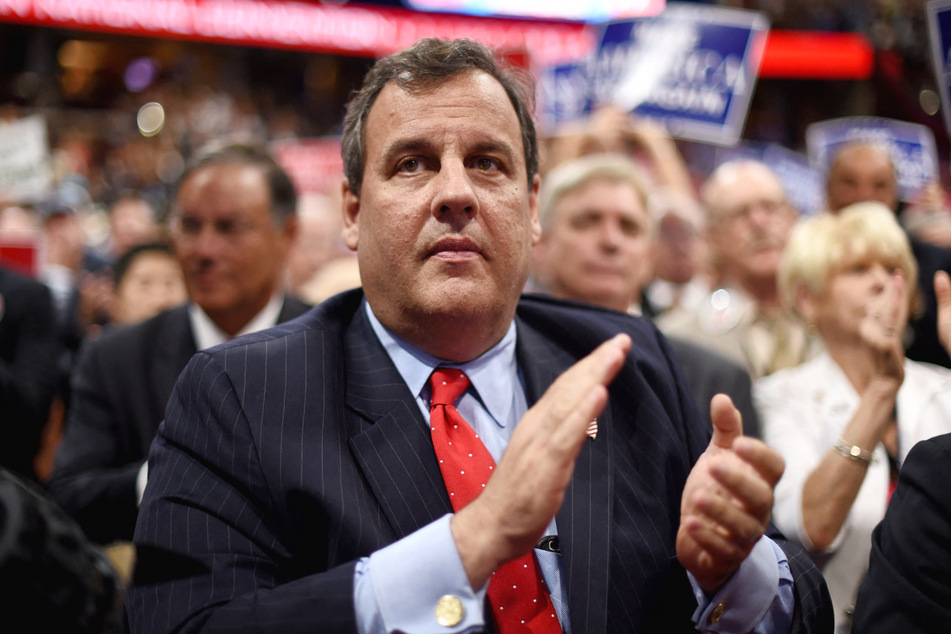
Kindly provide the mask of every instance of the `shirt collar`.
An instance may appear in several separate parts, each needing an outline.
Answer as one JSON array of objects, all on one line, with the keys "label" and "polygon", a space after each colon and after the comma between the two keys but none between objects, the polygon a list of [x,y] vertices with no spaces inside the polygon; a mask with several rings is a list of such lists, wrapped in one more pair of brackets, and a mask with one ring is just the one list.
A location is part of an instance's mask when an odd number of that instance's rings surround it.
[{"label": "shirt collar", "polygon": [[259,331],[277,325],[284,298],[282,294],[275,294],[261,311],[254,317],[237,333],[232,337],[218,327],[206,313],[196,303],[190,303],[188,307],[188,314],[198,350],[203,350],[225,342],[235,337]]},{"label": "shirt collar", "polygon": [[428,381],[431,374],[438,366],[459,368],[467,375],[476,396],[499,425],[505,426],[514,421],[513,403],[514,391],[519,385],[516,354],[516,329],[514,319],[501,340],[477,358],[465,363],[450,362],[431,355],[395,336],[382,325],[374,314],[368,302],[364,302],[371,327],[413,395],[428,402],[429,398]]}]

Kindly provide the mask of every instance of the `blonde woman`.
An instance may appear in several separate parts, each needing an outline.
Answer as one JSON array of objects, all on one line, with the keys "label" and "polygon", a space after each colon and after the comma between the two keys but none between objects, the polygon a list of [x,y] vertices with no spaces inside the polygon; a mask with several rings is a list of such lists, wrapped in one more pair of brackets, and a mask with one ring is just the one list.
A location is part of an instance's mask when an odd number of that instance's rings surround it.
[{"label": "blonde woman", "polygon": [[901,342],[915,294],[917,269],[908,241],[889,209],[878,203],[857,203],[836,214],[802,220],[793,231],[780,268],[780,287],[785,303],[815,328],[826,349],[814,360],[758,380],[753,390],[766,442],[779,451],[786,460],[786,472],[775,491],[774,520],[781,530],[811,553],[826,577],[836,614],[836,632],[849,632],[856,592],[867,567],[872,529],[883,517],[904,456],[917,441],[951,431],[951,370],[906,360]]}]

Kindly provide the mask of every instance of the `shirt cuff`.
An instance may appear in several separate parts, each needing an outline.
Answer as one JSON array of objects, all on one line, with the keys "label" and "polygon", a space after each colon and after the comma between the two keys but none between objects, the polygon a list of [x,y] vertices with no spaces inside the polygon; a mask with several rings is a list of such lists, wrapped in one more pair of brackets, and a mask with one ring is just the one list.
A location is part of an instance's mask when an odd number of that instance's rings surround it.
[{"label": "shirt cuff", "polygon": [[759,631],[758,625],[769,623],[770,628],[782,623],[787,626],[769,630],[777,632],[788,631],[791,624],[794,607],[793,580],[786,556],[772,540],[764,536],[759,540],[750,553],[730,579],[710,599],[699,586],[691,573],[687,572],[699,606],[692,618],[698,629],[704,632],[750,632]]},{"label": "shirt cuff", "polygon": [[483,609],[487,586],[473,591],[452,537],[450,525],[451,513],[441,518],[359,562],[355,579],[355,604],[359,632],[437,632],[449,634],[480,630],[484,627]]}]

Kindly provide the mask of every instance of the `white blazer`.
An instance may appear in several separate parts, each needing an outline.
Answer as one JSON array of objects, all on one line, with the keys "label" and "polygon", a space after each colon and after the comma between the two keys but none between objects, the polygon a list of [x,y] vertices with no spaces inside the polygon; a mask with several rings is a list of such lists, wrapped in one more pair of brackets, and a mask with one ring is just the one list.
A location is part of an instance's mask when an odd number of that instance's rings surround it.
[{"label": "white blazer", "polygon": [[[825,352],[798,367],[782,370],[754,382],[753,394],[765,442],[781,453],[786,462],[784,475],[776,487],[773,514],[776,525],[792,541],[797,542],[811,553],[827,581],[835,612],[837,633],[850,631],[852,606],[868,564],[872,530],[885,515],[890,476],[887,454],[881,442],[873,449],[874,462],[868,466],[867,474],[843,527],[829,548],[817,552],[805,534],[802,515],[802,490],[807,477],[842,433],[858,407],[859,396],[841,369]],[[897,412],[899,443],[898,465],[916,442],[951,431],[951,370],[906,359],[904,380],[897,396]]]}]

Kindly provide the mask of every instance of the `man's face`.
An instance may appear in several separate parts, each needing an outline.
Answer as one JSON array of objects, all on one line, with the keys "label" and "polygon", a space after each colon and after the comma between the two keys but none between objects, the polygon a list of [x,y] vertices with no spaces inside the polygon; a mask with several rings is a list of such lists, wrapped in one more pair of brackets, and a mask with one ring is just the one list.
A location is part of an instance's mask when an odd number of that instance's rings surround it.
[{"label": "man's face", "polygon": [[829,170],[827,189],[827,203],[830,210],[834,212],[854,203],[869,201],[881,202],[894,212],[897,208],[898,197],[895,172],[891,162],[885,151],[879,148],[864,146],[843,149]]},{"label": "man's face", "polygon": [[656,278],[678,284],[687,284],[701,268],[705,246],[698,231],[690,221],[673,213],[667,213],[657,224],[654,246],[654,274]]},{"label": "man's face", "polygon": [[271,215],[270,196],[261,168],[247,164],[221,163],[200,168],[185,180],[178,191],[171,231],[177,254],[181,262],[189,295],[226,333],[235,334],[261,310],[278,290],[281,283],[285,256],[293,240],[295,225],[291,219],[278,228]]},{"label": "man's face", "polygon": [[554,296],[587,302],[624,311],[636,300],[651,274],[651,250],[650,221],[641,198],[630,183],[601,179],[596,179],[564,195],[552,209],[552,225],[539,244],[540,264]]},{"label": "man's face", "polygon": [[474,357],[498,341],[509,326],[530,266],[531,246],[538,236],[537,211],[538,179],[529,187],[519,124],[515,111],[499,82],[479,71],[468,71],[450,78],[435,90],[413,95],[390,83],[379,93],[365,123],[366,165],[360,197],[344,185],[345,235],[347,246],[357,251],[365,293],[376,317],[394,333],[432,353],[447,358]]},{"label": "man's face", "polygon": [[785,200],[781,184],[764,171],[750,167],[738,169],[730,179],[722,184],[716,211],[711,208],[711,221],[709,231],[711,253],[722,275],[732,281],[742,284],[758,284],[765,280],[775,280],[779,265],[789,233],[796,220],[797,213]]}]

